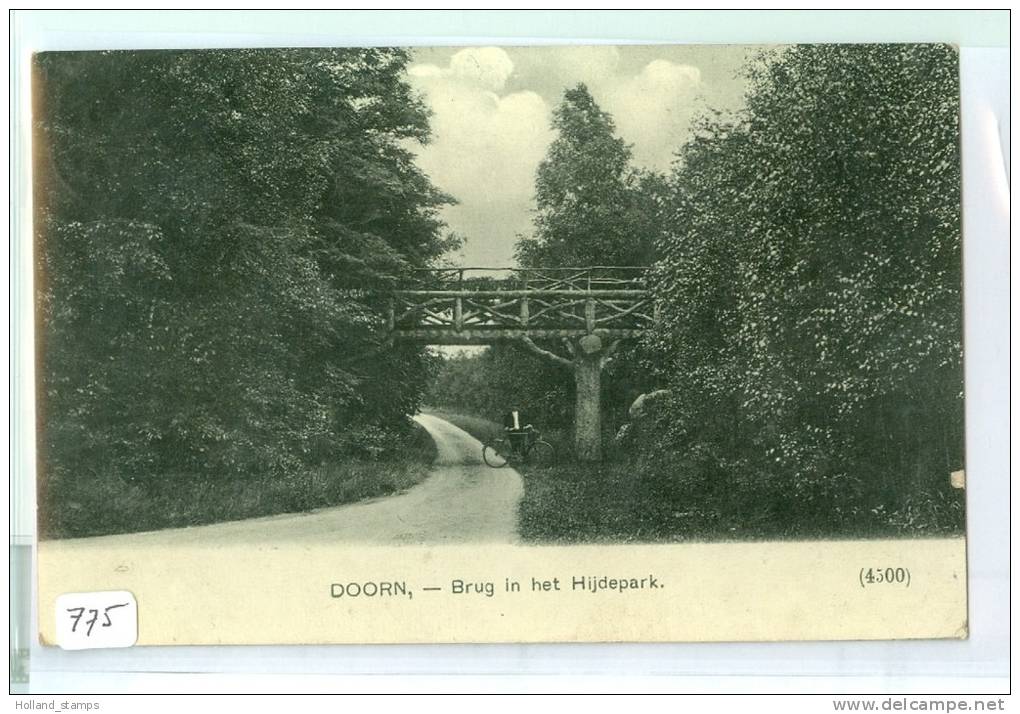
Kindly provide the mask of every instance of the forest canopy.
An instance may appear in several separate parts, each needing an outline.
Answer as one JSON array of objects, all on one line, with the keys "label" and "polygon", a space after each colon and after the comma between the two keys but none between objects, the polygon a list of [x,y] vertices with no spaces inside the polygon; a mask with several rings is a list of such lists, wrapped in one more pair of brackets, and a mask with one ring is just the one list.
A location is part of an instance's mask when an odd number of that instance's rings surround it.
[{"label": "forest canopy", "polygon": [[370,288],[390,286],[399,270],[430,265],[452,245],[437,210],[449,201],[416,166],[407,144],[429,139],[428,110],[405,81],[406,51],[388,49],[241,50],[42,53],[35,62],[36,223],[40,368],[41,459],[48,489],[58,489],[62,479],[142,481],[202,475],[213,478],[250,473],[285,473],[336,457],[386,433],[404,431],[425,387],[427,356],[419,347],[377,348],[384,338],[384,302]]}]

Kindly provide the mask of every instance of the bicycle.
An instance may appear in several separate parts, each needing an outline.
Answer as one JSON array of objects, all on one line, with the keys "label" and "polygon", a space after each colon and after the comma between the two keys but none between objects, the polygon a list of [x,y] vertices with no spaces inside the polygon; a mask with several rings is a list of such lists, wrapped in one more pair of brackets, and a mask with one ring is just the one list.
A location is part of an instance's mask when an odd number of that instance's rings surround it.
[{"label": "bicycle", "polygon": [[541,434],[533,429],[529,431],[527,439],[521,439],[519,445],[514,445],[508,437],[496,439],[492,444],[484,444],[482,451],[482,456],[485,463],[492,468],[499,468],[520,463],[544,464],[553,461],[554,448],[550,443],[541,439]]}]

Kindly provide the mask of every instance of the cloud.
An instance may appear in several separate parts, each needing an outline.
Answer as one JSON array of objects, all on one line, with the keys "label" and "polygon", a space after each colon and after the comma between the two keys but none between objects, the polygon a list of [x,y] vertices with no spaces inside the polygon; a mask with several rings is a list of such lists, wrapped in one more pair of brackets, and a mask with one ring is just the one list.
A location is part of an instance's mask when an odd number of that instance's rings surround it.
[{"label": "cloud", "polygon": [[637,75],[613,79],[602,86],[593,87],[593,95],[614,118],[619,134],[633,146],[634,161],[637,165],[662,171],[668,169],[675,151],[689,134],[691,122],[698,110],[701,87],[701,71],[696,67],[663,60],[654,60],[646,65]]},{"label": "cloud", "polygon": [[619,135],[633,145],[635,165],[663,171],[668,169],[675,151],[686,138],[702,92],[702,71],[690,64],[659,59],[624,66],[620,48],[610,46],[575,46],[550,48],[465,48],[431,63],[422,62],[408,67],[408,77],[414,87],[423,93],[432,111],[432,143],[415,149],[421,167],[441,189],[457,198],[459,205],[444,209],[443,217],[452,228],[467,238],[461,258],[463,264],[500,267],[512,264],[515,235],[531,231],[535,173],[553,138],[550,126],[552,110],[566,88],[585,82],[600,105],[614,117]]},{"label": "cloud", "polygon": [[493,91],[502,89],[513,70],[514,66],[509,56],[503,49],[494,47],[470,48],[456,53],[450,60],[449,72],[454,76],[485,87]]},{"label": "cloud", "polygon": [[447,67],[440,67],[429,64],[417,64],[409,67],[408,72],[413,79],[424,80],[445,80],[492,91],[497,91],[503,88],[514,69],[514,64],[505,50],[495,47],[467,48],[456,53],[450,59]]},{"label": "cloud", "polygon": [[489,265],[511,263],[515,233],[529,229],[535,172],[551,141],[549,106],[540,95],[532,91],[500,92],[513,72],[514,66],[506,52],[498,48],[470,48],[454,53],[446,67],[418,64],[409,68],[409,76],[413,85],[424,93],[433,112],[432,124],[433,142],[417,150],[419,164],[440,188],[456,197],[461,205],[447,209],[445,217],[453,228],[465,234],[464,259],[469,263]]}]

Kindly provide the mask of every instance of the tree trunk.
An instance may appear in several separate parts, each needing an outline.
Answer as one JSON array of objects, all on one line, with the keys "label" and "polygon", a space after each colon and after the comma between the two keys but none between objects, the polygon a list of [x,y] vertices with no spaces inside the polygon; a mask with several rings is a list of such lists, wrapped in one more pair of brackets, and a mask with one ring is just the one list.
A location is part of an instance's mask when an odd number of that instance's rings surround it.
[{"label": "tree trunk", "polygon": [[527,335],[521,338],[522,344],[535,353],[557,364],[572,368],[574,372],[576,397],[575,406],[575,452],[578,460],[587,462],[600,461],[602,457],[601,402],[601,372],[605,363],[617,349],[618,340],[606,347],[599,336],[589,333],[574,341],[564,340],[573,359],[568,359],[538,346]]},{"label": "tree trunk", "polygon": [[575,450],[578,459],[582,461],[600,461],[602,456],[601,409],[601,363],[598,352],[594,355],[584,354],[576,354],[574,361],[574,371],[576,390],[575,429]]}]

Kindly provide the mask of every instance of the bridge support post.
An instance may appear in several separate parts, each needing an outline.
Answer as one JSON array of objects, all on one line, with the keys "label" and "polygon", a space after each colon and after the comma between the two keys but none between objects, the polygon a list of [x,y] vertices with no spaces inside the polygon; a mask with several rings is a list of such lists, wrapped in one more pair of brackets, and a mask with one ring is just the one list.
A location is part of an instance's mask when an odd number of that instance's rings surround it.
[{"label": "bridge support post", "polygon": [[594,462],[602,459],[601,388],[602,359],[600,353],[586,354],[581,350],[577,350],[573,362],[575,385],[575,425],[574,444],[577,458],[582,461]]},{"label": "bridge support post", "polygon": [[604,344],[602,338],[595,334],[586,334],[574,342],[567,340],[567,346],[571,354],[575,381],[575,452],[579,460],[590,462],[600,461],[602,457],[601,382],[602,371],[606,363],[618,347],[619,341],[615,341],[608,345]]}]

